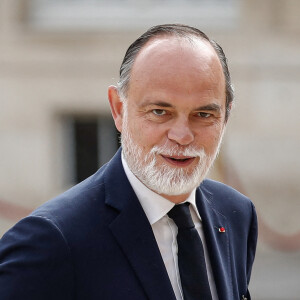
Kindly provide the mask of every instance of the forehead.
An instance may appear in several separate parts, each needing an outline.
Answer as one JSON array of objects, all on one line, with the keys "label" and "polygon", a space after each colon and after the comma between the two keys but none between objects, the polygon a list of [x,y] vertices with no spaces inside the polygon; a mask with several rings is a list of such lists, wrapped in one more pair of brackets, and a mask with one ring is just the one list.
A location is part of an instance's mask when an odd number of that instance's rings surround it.
[{"label": "forehead", "polygon": [[220,93],[225,96],[225,82],[222,67],[218,57],[215,51],[208,41],[197,38],[192,39],[169,36],[163,36],[158,38],[150,40],[141,50],[137,56],[132,68],[128,94],[128,96],[137,96],[141,97],[143,93],[166,92],[184,96],[190,93],[205,93],[216,94]]},{"label": "forehead", "polygon": [[162,36],[152,39],[141,49],[136,58],[132,70],[132,75],[142,70],[143,72],[148,71],[145,69],[156,70],[173,69],[183,68],[192,70],[198,68],[199,71],[202,70],[206,71],[211,69],[215,64],[221,67],[218,56],[213,48],[208,41],[195,37]]}]

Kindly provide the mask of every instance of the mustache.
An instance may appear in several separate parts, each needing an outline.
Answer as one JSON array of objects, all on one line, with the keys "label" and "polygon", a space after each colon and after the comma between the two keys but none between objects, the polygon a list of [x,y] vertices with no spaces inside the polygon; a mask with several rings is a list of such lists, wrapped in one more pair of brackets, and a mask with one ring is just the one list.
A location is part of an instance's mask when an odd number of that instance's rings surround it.
[{"label": "mustache", "polygon": [[184,147],[177,145],[169,146],[163,145],[165,146],[154,146],[151,150],[149,154],[160,154],[170,156],[178,156],[197,157],[202,157],[206,155],[205,151],[203,147],[199,148],[195,148],[194,146],[189,146],[182,148]]}]

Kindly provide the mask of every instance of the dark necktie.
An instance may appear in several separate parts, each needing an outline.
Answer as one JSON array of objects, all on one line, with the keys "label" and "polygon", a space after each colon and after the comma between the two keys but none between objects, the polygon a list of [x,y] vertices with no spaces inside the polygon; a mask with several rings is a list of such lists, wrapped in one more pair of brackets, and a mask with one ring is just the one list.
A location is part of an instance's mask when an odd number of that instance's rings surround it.
[{"label": "dark necktie", "polygon": [[189,208],[189,203],[185,203],[183,204],[175,205],[168,214],[169,217],[173,219],[178,228],[177,240],[178,246],[178,264],[181,282],[184,298],[184,300],[211,300],[212,298],[208,280],[206,267],[203,247],[201,239],[194,225]]}]

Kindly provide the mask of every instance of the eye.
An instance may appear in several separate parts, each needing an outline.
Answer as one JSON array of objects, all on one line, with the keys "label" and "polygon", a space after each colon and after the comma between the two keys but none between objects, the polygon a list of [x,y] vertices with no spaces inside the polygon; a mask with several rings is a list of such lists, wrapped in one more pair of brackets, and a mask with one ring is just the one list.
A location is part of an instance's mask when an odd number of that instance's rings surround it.
[{"label": "eye", "polygon": [[161,116],[166,114],[166,111],[162,109],[153,109],[152,111],[154,115]]},{"label": "eye", "polygon": [[206,112],[198,112],[198,116],[202,117],[203,118],[207,118],[211,117],[211,114]]}]

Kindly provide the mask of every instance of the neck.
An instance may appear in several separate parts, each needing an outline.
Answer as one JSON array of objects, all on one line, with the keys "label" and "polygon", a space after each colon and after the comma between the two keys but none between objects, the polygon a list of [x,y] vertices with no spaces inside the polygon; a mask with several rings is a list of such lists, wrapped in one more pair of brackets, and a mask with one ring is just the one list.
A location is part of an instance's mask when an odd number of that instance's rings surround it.
[{"label": "neck", "polygon": [[184,202],[190,195],[190,193],[186,194],[178,195],[169,195],[161,194],[161,196],[174,203],[177,204]]}]

